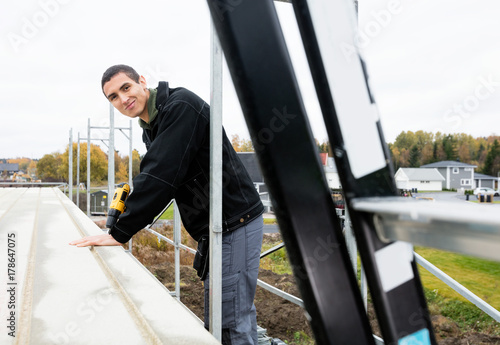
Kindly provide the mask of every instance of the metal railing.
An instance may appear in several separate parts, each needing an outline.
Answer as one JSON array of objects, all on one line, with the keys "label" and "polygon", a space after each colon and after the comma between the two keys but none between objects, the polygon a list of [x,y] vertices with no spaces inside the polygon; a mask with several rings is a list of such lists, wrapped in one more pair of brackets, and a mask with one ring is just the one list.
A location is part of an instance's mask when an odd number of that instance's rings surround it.
[{"label": "metal railing", "polygon": [[[155,220],[144,229],[158,238],[159,242],[162,240],[174,246],[175,254],[175,291],[170,294],[180,301],[180,249],[185,250],[195,255],[196,250],[181,243],[181,223],[179,213],[176,202],[172,200]],[[475,305],[495,320],[500,322],[500,312],[452,278],[418,254],[414,252],[416,262],[450,287],[462,296]],[[350,224],[349,213],[346,210],[345,215],[338,216],[344,223],[344,234],[348,250],[352,263],[355,274],[357,273],[357,245]],[[173,232],[173,240],[156,231],[152,228],[165,212],[173,204],[174,209]],[[301,307],[304,307],[303,300],[297,297],[258,279],[257,285],[266,290],[280,297]],[[362,264],[360,268],[361,274],[360,287],[365,307],[367,309],[367,283]],[[284,243],[281,243],[260,254],[262,258],[284,247]],[[375,341],[378,345],[384,343],[381,338],[374,336]],[[129,248],[127,251],[132,254],[132,238],[129,242]]]}]

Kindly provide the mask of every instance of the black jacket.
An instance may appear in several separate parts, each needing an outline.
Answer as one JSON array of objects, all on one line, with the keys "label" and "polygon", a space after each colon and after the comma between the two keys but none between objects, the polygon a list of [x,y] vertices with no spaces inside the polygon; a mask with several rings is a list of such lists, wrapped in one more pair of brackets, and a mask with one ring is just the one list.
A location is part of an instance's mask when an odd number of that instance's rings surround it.
[{"label": "black jacket", "polygon": [[[118,241],[124,243],[153,220],[173,197],[177,202],[184,226],[193,238],[198,241],[202,236],[208,234],[209,212],[209,122],[210,112],[209,107],[201,98],[184,88],[169,89],[167,83],[159,82],[156,103],[158,114],[151,124],[151,129],[143,129],[143,139],[148,150],[141,163],[141,173],[133,180],[134,186],[133,191],[125,202],[126,210],[109,233]],[[263,213],[263,207],[258,194],[248,174],[224,132],[223,139],[223,231],[231,231],[251,221]]]}]

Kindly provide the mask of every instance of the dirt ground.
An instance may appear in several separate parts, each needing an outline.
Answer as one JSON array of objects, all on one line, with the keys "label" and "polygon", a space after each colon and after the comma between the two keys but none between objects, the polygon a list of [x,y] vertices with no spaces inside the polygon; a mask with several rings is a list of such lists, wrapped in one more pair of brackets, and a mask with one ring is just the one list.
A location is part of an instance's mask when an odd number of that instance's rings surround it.
[{"label": "dirt ground", "polygon": [[[259,326],[267,329],[267,335],[272,338],[278,338],[290,344],[314,344],[313,335],[303,312],[302,308],[275,295],[257,286],[255,301],[257,312],[257,321]],[[171,291],[175,290],[174,279],[173,251],[157,250],[164,245],[155,244],[156,238],[146,233],[143,235],[139,234],[134,237],[139,239],[134,241],[133,254]],[[500,337],[477,333],[470,333],[462,334],[459,328],[452,320],[440,315],[433,315],[432,320],[435,332],[439,345],[500,345]],[[181,250],[181,301],[199,317],[203,320],[203,285],[191,265],[194,255]],[[259,275],[260,279],[295,296],[300,296],[297,290],[293,276],[287,274],[279,275],[267,270],[260,269]],[[375,317],[373,306],[369,304],[368,313],[373,331],[376,335],[381,336]],[[143,240],[149,236],[153,238],[153,243]],[[195,248],[195,242],[184,243],[191,247]]]}]

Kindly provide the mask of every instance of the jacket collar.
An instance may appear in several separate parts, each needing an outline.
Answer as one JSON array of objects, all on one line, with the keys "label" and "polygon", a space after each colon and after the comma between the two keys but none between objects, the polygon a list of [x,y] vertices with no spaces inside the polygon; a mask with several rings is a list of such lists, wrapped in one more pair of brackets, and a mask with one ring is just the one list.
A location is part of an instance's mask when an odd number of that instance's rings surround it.
[{"label": "jacket collar", "polygon": [[156,108],[160,111],[162,106],[167,100],[169,96],[169,91],[168,82],[162,81],[160,81],[157,90],[158,90],[156,98]]},{"label": "jacket collar", "polygon": [[[156,90],[150,89],[151,94],[149,95],[155,97],[155,110],[149,109],[149,113],[150,119],[149,123],[147,123],[140,118],[138,122],[141,128],[151,130],[152,126],[157,114],[161,109],[163,105],[167,100],[169,96],[168,82],[161,81],[158,86]],[[152,102],[148,102],[148,106],[150,106]],[[154,91],[154,96],[153,94]]]}]

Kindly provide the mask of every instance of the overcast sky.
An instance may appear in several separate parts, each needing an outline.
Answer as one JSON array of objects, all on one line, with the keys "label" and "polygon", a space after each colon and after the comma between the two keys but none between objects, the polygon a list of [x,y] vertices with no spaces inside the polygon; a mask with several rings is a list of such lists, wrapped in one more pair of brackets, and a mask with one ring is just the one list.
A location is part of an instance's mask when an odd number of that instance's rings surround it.
[{"label": "overcast sky", "polygon": [[[178,1],[164,0],[129,1],[25,0],[21,2],[3,1],[0,5],[0,58],[2,70],[0,74],[0,158],[30,157],[39,158],[48,153],[63,152],[69,140],[70,128],[76,143],[78,133],[86,138],[88,117],[92,126],[109,126],[109,105],[100,90],[100,79],[104,70],[111,65],[121,63],[132,65],[148,80],[149,86],[156,87],[158,80],[167,80],[172,87],[182,86],[192,90],[208,102],[210,94],[210,19],[206,2],[201,0]],[[416,130],[451,133],[464,132],[477,137],[500,133],[500,25],[500,2],[492,0],[469,1],[391,0],[361,1],[359,7],[359,47],[367,63],[371,87],[376,99],[387,142],[392,142],[401,131]],[[315,137],[321,141],[326,137],[291,6],[283,3],[276,3]],[[235,133],[244,138],[250,138],[226,68],[224,80],[224,125],[229,137]],[[134,146],[141,153],[145,152],[140,136],[140,128],[133,120]],[[116,149],[127,155],[128,145],[121,133],[116,132]],[[116,127],[129,127],[129,119],[115,111]],[[107,138],[106,131],[93,129],[92,138]]]}]

